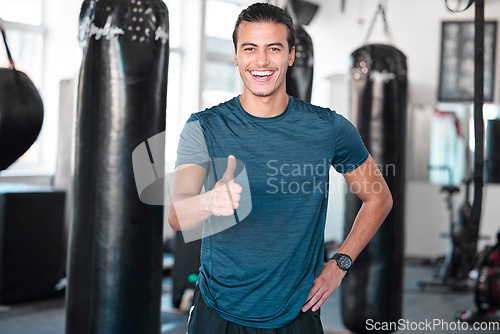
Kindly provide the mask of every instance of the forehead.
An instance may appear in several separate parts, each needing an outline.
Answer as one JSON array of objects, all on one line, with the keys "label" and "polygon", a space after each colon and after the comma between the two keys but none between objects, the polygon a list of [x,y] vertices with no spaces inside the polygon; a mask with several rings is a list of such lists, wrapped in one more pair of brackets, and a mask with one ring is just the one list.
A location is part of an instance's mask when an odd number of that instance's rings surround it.
[{"label": "forehead", "polygon": [[268,22],[254,22],[242,21],[238,27],[237,32],[237,39],[238,45],[245,43],[253,43],[258,45],[261,44],[263,45],[271,43],[279,42],[286,46],[287,46],[288,29],[286,25],[282,23]]}]

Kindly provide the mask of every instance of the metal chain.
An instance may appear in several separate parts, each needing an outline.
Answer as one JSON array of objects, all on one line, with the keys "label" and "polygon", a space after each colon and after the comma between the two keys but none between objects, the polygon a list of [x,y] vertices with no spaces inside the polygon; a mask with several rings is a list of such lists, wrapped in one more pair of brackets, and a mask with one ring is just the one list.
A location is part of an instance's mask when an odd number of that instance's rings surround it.
[{"label": "metal chain", "polygon": [[379,3],[372,20],[367,34],[365,38],[364,44],[366,45],[373,30],[378,15],[379,13],[382,17],[383,22],[384,26],[384,32],[391,46],[393,45],[393,40],[391,32],[389,28],[385,12],[384,4],[383,6],[379,1]]}]

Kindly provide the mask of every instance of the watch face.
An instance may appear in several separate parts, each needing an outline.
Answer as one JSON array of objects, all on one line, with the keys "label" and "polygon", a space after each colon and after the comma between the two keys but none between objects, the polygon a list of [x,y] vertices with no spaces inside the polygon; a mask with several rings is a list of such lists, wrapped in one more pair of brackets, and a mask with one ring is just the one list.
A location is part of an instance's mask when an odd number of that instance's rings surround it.
[{"label": "watch face", "polygon": [[337,261],[337,262],[340,268],[344,270],[349,270],[352,264],[352,261],[349,256],[344,255],[340,255]]}]

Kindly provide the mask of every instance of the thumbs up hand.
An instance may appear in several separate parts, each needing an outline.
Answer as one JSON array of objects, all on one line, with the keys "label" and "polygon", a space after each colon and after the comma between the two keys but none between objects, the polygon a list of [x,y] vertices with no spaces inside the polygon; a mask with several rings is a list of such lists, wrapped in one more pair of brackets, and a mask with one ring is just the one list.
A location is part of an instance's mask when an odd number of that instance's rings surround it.
[{"label": "thumbs up hand", "polygon": [[242,187],[238,184],[234,182],[234,176],[237,165],[236,159],[232,154],[228,158],[227,168],[221,179],[216,183],[209,198],[209,209],[212,214],[218,216],[229,216],[234,214],[234,210],[238,208],[239,205],[240,195],[242,191]]}]

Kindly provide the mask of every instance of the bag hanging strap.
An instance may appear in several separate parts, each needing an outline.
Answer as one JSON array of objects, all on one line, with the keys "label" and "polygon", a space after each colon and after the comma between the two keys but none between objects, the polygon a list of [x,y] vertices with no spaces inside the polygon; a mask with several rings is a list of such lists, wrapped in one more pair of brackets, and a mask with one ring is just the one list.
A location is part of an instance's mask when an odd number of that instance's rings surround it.
[{"label": "bag hanging strap", "polygon": [[372,20],[367,34],[365,38],[364,45],[368,45],[369,38],[372,32],[377,18],[379,14],[383,17],[382,18],[384,26],[384,32],[391,46],[393,45],[393,42],[392,35],[389,28],[386,17],[384,5],[383,5],[379,1],[379,3]]},{"label": "bag hanging strap", "polygon": [[0,17],[0,29],[3,39],[6,50],[7,56],[10,64],[10,68],[14,70],[16,70],[14,62],[12,57],[7,43],[6,36],[4,28],[4,22]]}]

